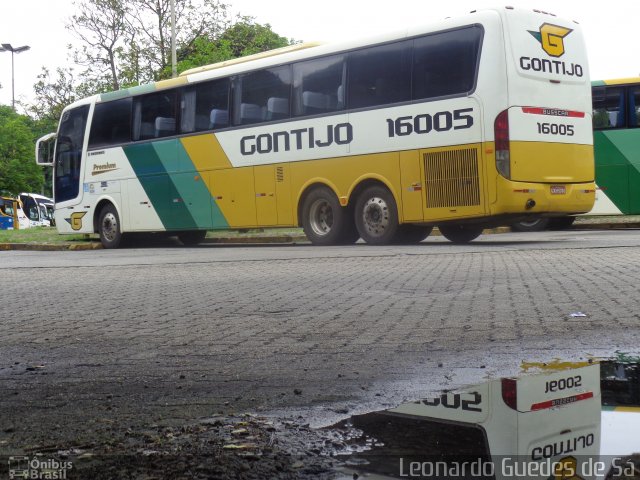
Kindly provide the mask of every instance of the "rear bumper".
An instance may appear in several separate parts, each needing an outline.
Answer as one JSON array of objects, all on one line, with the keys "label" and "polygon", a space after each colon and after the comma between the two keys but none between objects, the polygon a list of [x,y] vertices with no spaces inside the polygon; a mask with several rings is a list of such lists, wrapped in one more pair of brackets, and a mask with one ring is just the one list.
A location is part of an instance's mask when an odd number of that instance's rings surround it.
[{"label": "rear bumper", "polygon": [[551,184],[518,182],[511,181],[497,176],[496,192],[497,196],[497,201],[489,206],[491,215],[512,214],[526,214],[530,215],[551,214],[577,214],[589,212],[592,208],[595,200],[595,185],[594,181],[582,183],[555,183]]}]

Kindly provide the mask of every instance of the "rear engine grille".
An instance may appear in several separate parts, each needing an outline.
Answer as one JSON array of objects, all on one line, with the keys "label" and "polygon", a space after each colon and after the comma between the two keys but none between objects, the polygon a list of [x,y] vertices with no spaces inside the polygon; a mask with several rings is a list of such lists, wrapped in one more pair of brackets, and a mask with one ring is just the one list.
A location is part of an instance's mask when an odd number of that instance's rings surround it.
[{"label": "rear engine grille", "polygon": [[432,208],[472,206],[480,205],[480,198],[477,149],[462,149],[447,151],[424,153],[426,208]]}]

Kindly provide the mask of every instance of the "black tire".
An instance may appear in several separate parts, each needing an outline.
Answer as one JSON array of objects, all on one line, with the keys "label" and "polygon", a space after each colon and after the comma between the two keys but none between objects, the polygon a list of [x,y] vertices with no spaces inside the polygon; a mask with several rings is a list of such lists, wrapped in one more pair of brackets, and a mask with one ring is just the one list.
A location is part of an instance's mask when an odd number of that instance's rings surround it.
[{"label": "black tire", "polygon": [[108,249],[113,249],[118,248],[121,244],[123,239],[123,235],[120,228],[120,221],[116,208],[111,204],[107,204],[102,209],[99,216],[98,225],[98,231],[103,248]]},{"label": "black tire", "polygon": [[426,226],[410,224],[403,224],[399,226],[393,241],[396,244],[416,244],[421,242],[427,238],[430,234],[432,232],[433,226]]},{"label": "black tire", "polygon": [[562,230],[570,228],[576,220],[576,216],[567,216],[561,217],[551,218],[549,224],[549,230]]},{"label": "black tire", "polygon": [[206,230],[194,230],[192,231],[186,231],[178,233],[178,238],[183,245],[188,246],[194,246],[199,244],[205,239],[207,232]]},{"label": "black tire", "polygon": [[[302,208],[302,223],[305,234],[312,244],[317,245],[336,245],[346,243],[348,239],[353,237],[353,232],[352,219],[347,213],[347,209],[343,208],[340,204],[337,197],[331,189],[325,186],[316,188],[309,193],[304,200]],[[357,241],[356,237],[351,243]]]},{"label": "black tire", "polygon": [[397,206],[394,197],[385,187],[379,186],[373,186],[364,190],[358,197],[355,208],[355,223],[361,238],[368,244],[377,245],[384,245],[392,243],[398,229],[398,219]]},{"label": "black tire", "polygon": [[518,222],[511,225],[511,230],[519,232],[534,232],[546,230],[549,225],[549,218],[537,218],[531,220]]},{"label": "black tire", "polygon": [[442,235],[450,241],[456,244],[465,244],[470,242],[480,236],[483,230],[482,226],[468,225],[457,225],[453,224],[451,225],[440,225],[438,227]]},{"label": "black tire", "polygon": [[360,238],[360,234],[356,227],[352,210],[343,208],[343,212],[345,219],[344,230],[339,243],[343,245],[348,245],[356,243]]}]

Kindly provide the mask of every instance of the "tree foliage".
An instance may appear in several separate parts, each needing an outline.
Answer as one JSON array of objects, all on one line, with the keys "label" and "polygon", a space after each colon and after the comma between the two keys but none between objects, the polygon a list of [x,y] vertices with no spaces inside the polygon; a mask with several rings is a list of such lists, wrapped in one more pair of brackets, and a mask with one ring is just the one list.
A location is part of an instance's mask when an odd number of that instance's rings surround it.
[{"label": "tree foliage", "polygon": [[43,176],[41,168],[36,165],[34,157],[34,144],[35,138],[34,131],[35,125],[29,117],[16,114],[9,106],[0,106],[0,191],[10,192],[14,194],[25,191],[30,192],[39,192],[43,184]]},{"label": "tree foliage", "polygon": [[128,10],[126,0],[93,0],[76,3],[79,12],[72,16],[66,27],[81,40],[82,46],[74,52],[74,58],[76,63],[87,68],[100,83],[109,83],[112,90],[118,90],[120,86],[120,74],[118,62],[123,49],[123,41],[126,37],[128,24],[126,17]]},{"label": "tree foliage", "polygon": [[[269,24],[262,25],[257,23],[250,17],[240,17],[219,36],[213,37],[202,35],[178,51],[178,71],[181,72],[191,68],[223,61],[253,54],[286,46],[296,41],[283,37],[272,31]],[[165,70],[165,76],[169,73]]]},{"label": "tree foliage", "polygon": [[[68,20],[67,27],[80,41],[80,46],[74,50],[73,56],[76,63],[84,68],[82,76],[99,91],[113,90],[161,79],[170,63],[171,49],[171,19],[170,0],[79,0],[74,4],[79,11]],[[225,5],[218,0],[181,0],[175,2],[176,28],[176,43],[179,48],[191,45],[195,40],[203,36],[217,36],[229,26]]]},{"label": "tree foliage", "polygon": [[27,106],[27,111],[35,116],[36,119],[52,123],[51,130],[54,131],[63,109],[68,105],[76,100],[76,91],[78,88],[75,81],[72,69],[66,70],[59,68],[56,69],[56,77],[52,78],[50,70],[43,66],[41,72],[38,76],[38,82],[34,85],[34,89],[37,99],[35,103]]},{"label": "tree foliage", "polygon": [[[109,91],[171,77],[171,21],[170,0],[78,0],[75,4],[78,12],[70,18],[67,27],[80,41],[80,45],[72,52],[75,63],[83,68],[81,74],[82,84],[97,92]],[[179,61],[178,70],[182,71],[186,69],[284,46],[294,42],[274,33],[269,25],[256,24],[252,17],[240,16],[232,20],[228,15],[227,5],[218,0],[180,0],[175,2],[176,28],[176,43]]]}]

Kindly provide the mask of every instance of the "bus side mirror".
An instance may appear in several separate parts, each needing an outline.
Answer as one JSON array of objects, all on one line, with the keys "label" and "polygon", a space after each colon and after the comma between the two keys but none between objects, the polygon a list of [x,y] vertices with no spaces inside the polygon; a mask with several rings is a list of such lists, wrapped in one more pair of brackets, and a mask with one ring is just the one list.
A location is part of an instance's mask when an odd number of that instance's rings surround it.
[{"label": "bus side mirror", "polygon": [[53,166],[54,162],[54,153],[56,138],[56,133],[51,133],[44,136],[37,140],[36,145],[36,163],[41,166]]}]

